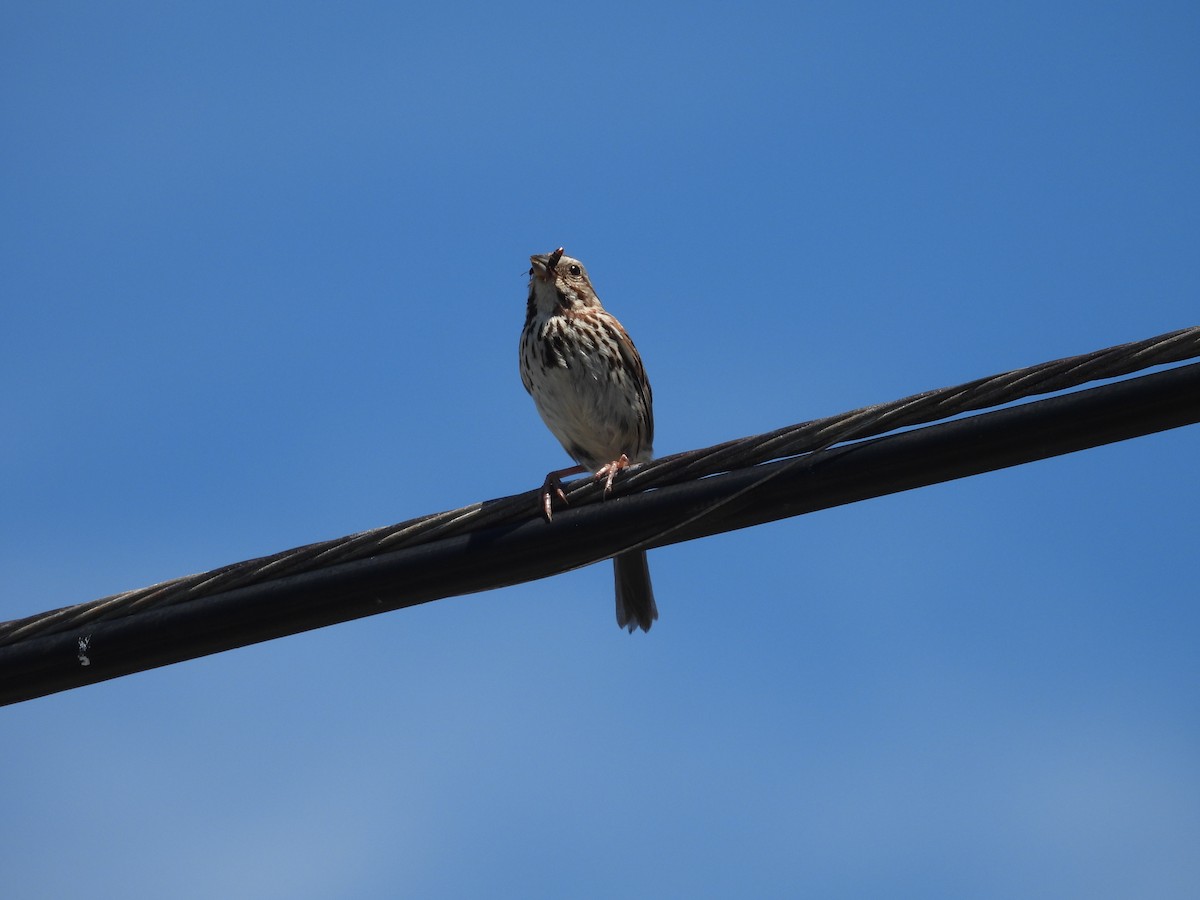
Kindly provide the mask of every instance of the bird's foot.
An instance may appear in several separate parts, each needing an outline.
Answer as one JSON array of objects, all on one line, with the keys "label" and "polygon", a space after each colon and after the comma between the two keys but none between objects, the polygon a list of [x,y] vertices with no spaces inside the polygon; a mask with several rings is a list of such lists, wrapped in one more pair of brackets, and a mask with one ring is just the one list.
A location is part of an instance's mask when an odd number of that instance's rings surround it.
[{"label": "bird's foot", "polygon": [[560,477],[570,475],[579,474],[587,470],[583,467],[579,465],[565,469],[548,472],[542,487],[542,504],[543,514],[547,522],[552,521],[553,511],[553,500],[556,495],[565,505],[568,503]]},{"label": "bird's foot", "polygon": [[594,477],[598,479],[605,478],[604,496],[607,497],[611,492],[613,481],[617,472],[629,466],[630,462],[627,455],[623,453],[620,458],[609,463],[603,466],[596,472]]}]

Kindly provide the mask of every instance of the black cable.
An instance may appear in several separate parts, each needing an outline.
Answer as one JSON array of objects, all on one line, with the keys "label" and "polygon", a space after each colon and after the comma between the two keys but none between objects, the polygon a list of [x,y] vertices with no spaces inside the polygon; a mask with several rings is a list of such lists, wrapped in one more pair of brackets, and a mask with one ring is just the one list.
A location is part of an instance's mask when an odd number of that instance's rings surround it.
[{"label": "black cable", "polygon": [[[645,464],[617,481],[618,494],[654,486],[659,489],[593,504],[600,491],[589,479],[568,489],[572,507],[557,513],[552,526],[539,520],[535,491],[220,568],[210,572],[0,625],[0,691],[0,702],[8,703],[165,664],[421,602],[531,580],[587,564],[637,544],[658,546],[1175,427],[1200,420],[1200,364],[766,465],[757,463],[921,422],[1200,354],[1200,327],[1145,341],[1034,367]],[[701,478],[716,466],[735,470]]]},{"label": "black cable", "polygon": [[[818,451],[831,445],[1079,385],[1091,380],[1115,377],[1152,366],[1200,357],[1200,326],[1144,340],[1038,365],[801,424],[703,449],[662,458],[628,471],[613,486],[617,495],[674,484],[779,458]],[[346,537],[305,546],[194,575],[6,623],[0,623],[0,646],[38,634],[83,627],[88,623],[190,600],[291,574],[297,574],[455,534],[460,534],[502,523],[523,521],[531,515],[531,493],[423,517]],[[569,502],[575,507],[600,500],[600,488],[588,478],[567,487]]]}]

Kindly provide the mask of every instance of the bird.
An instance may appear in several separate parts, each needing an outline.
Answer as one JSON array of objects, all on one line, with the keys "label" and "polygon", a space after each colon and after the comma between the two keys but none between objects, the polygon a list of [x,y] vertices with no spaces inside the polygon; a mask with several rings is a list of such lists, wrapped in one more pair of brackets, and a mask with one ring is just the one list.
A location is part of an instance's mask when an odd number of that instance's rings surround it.
[{"label": "bird", "polygon": [[[605,481],[605,497],[611,490],[614,477],[625,467],[652,459],[654,431],[651,388],[639,352],[620,322],[602,306],[584,265],[558,248],[550,253],[532,255],[525,323],[520,337],[520,376],[544,423],[577,465],[548,473],[542,489],[542,511],[547,521],[552,519],[554,497],[565,500],[560,477],[587,472]],[[613,557],[617,624],[632,633],[638,628],[648,632],[658,616],[645,550],[624,552]]]}]

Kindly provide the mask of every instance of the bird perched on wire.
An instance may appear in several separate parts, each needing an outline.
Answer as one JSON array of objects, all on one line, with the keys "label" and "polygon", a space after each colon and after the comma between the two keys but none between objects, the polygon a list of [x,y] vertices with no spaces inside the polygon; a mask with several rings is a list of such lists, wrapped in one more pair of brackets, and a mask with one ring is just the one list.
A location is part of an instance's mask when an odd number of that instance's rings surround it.
[{"label": "bird perched on wire", "polygon": [[[566,501],[559,478],[587,471],[604,480],[606,496],[618,471],[631,464],[651,459],[653,452],[652,392],[639,353],[619,321],[603,308],[582,263],[565,255],[561,247],[551,253],[532,255],[526,320],[520,340],[520,369],[522,381],[544,422],[578,466],[548,473],[543,489],[543,513],[550,520],[554,496]],[[622,627],[647,631],[658,617],[645,551],[631,551],[614,557],[617,623]]]}]

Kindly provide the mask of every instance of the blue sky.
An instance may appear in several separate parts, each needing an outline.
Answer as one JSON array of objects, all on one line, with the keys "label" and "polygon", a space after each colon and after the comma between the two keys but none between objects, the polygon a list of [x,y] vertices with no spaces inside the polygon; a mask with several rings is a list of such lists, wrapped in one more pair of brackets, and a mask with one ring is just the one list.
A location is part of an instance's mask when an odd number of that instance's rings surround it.
[{"label": "blue sky", "polygon": [[[1,384],[0,618],[11,618],[529,488],[568,460],[540,422],[516,374],[529,254],[561,246],[587,263],[601,297],[637,340],[654,387],[661,455],[1198,323],[1200,10],[1192,3],[430,5],[426,4],[7,4],[0,12],[0,380]],[[1195,579],[1200,432],[1196,427],[652,552],[660,621],[648,637],[616,630],[608,564],[529,585],[427,605],[132,676],[0,710],[6,822],[0,865],[11,896],[464,897],[468,896],[1187,897],[1200,881],[1200,620]]]}]

